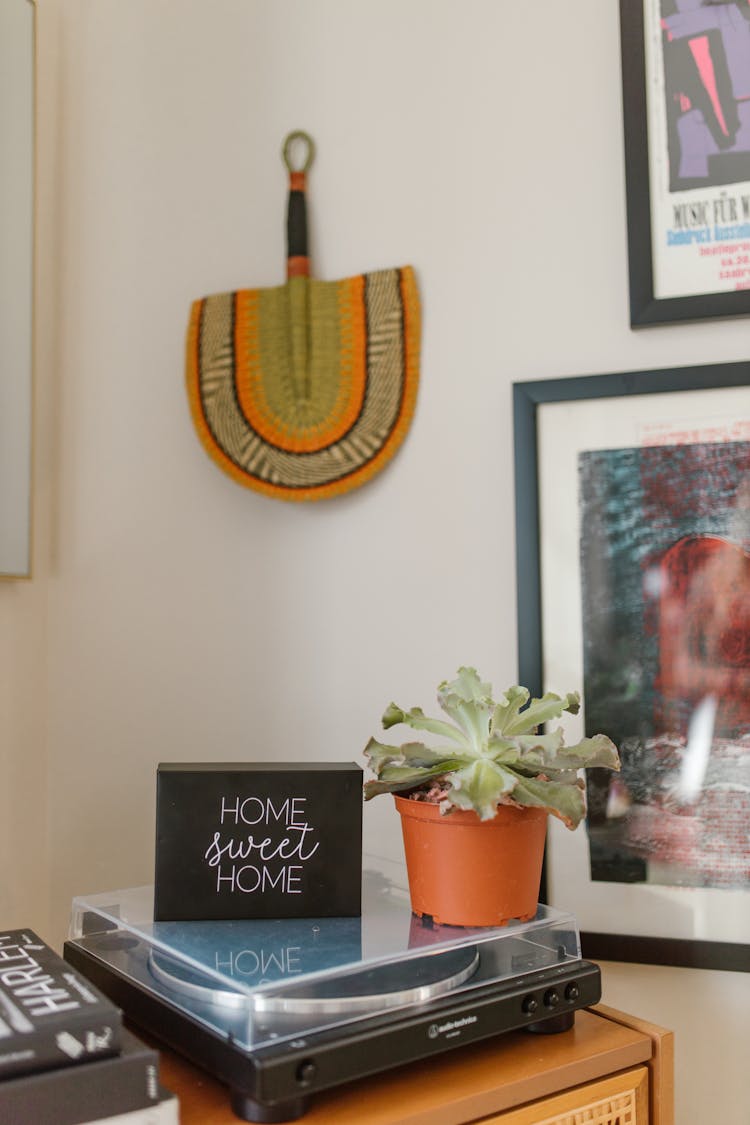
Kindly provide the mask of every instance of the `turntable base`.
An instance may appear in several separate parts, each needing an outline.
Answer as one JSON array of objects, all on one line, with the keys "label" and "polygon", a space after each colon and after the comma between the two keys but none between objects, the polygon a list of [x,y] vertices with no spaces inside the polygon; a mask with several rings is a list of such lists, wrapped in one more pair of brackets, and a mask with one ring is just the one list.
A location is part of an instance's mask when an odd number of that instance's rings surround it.
[{"label": "turntable base", "polygon": [[[629,1097],[633,1103],[632,1125],[647,1123],[648,1117],[636,1099],[651,1096],[653,1125],[672,1125],[672,1033],[611,1009],[599,1008],[577,1013],[575,1034],[534,1039],[516,1031],[488,1042],[320,1093],[310,1106],[304,1125],[407,1125],[465,1125],[489,1117],[499,1125],[518,1125],[540,1119],[556,1121],[562,1098],[571,1120],[585,1120],[584,1107],[618,1097],[621,1113]],[[161,1071],[165,1085],[179,1096],[182,1125],[237,1125],[237,1118],[227,1102],[225,1086],[154,1040],[154,1045],[162,1051]],[[599,1104],[600,1120],[606,1120],[605,1105]],[[523,1107],[534,1101],[534,1115]],[[611,1087],[619,1082],[619,1088],[614,1095]]]},{"label": "turntable base", "polygon": [[196,1015],[165,995],[143,987],[128,964],[128,972],[76,942],[65,942],[64,957],[110,997],[139,1029],[149,1031],[225,1083],[236,1118],[265,1124],[293,1121],[310,1111],[323,1091],[428,1058],[455,1053],[470,1044],[475,1045],[520,1030],[528,1043],[568,1037],[555,1034],[569,1030],[581,1008],[597,1003],[602,993],[598,966],[579,960],[463,991],[462,986],[435,999],[338,1025],[249,1049],[203,1025]]},{"label": "turntable base", "polygon": [[138,1028],[149,1030],[228,1086],[235,1115],[258,1123],[292,1121],[308,1111],[322,1093],[423,1059],[448,1054],[520,1029],[545,1034],[563,1032],[573,1026],[576,1012],[600,1001],[601,983],[598,966],[582,959],[577,925],[573,916],[541,905],[534,919],[501,927],[462,928],[438,925],[412,915],[404,871],[381,865],[364,870],[362,918],[171,922],[153,919],[153,887],[76,898],[65,958],[109,996]]}]

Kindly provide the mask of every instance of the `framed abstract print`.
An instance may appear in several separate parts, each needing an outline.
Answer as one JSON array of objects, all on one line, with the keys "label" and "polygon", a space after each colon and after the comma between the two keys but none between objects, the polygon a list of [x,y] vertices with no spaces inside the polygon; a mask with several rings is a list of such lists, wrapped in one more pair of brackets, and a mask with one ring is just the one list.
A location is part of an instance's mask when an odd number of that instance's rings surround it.
[{"label": "framed abstract print", "polygon": [[514,384],[519,677],[534,693],[582,689],[581,715],[570,718],[571,736],[606,732],[617,744],[622,762],[620,774],[589,770],[587,823],[573,833],[551,822],[546,861],[547,902],[575,912],[583,934],[584,953],[594,958],[750,970],[750,362],[520,383]]}]

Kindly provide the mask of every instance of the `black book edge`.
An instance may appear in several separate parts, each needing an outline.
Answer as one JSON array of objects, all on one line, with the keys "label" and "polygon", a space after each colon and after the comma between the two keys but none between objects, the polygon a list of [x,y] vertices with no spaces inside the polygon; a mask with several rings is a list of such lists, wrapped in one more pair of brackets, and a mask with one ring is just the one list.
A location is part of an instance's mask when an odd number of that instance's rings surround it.
[{"label": "black book edge", "polygon": [[86,1125],[118,1125],[126,1118],[128,1125],[139,1123],[146,1125],[170,1125],[179,1123],[179,1101],[176,1094],[160,1085],[158,1098],[146,1107],[131,1111],[127,1111],[127,1117],[119,1113],[98,1118],[86,1123]]},{"label": "black book edge", "polygon": [[93,1060],[83,1065],[45,1071],[0,1082],[0,1121],[11,1123],[32,1122],[36,1125],[75,1125],[158,1105],[161,1095],[159,1080],[159,1056],[156,1050],[145,1045],[127,1030],[122,1029],[122,1053],[110,1058]]},{"label": "black book edge", "polygon": [[119,1009],[87,979],[61,957],[30,928],[0,931],[0,1082],[45,1070],[78,1065],[117,1054],[121,1046],[122,1015]]}]

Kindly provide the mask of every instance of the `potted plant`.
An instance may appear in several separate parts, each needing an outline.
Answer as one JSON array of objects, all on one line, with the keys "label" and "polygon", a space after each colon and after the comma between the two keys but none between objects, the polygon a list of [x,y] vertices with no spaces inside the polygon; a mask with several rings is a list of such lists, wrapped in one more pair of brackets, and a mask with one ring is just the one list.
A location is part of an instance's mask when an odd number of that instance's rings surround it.
[{"label": "potted plant", "polygon": [[593,766],[619,770],[619,756],[612,741],[601,733],[566,747],[562,728],[539,734],[542,725],[566,713],[577,714],[581,701],[577,692],[562,697],[550,692],[532,700],[526,687],[512,686],[495,701],[491,684],[482,681],[474,668],[461,667],[454,681],[439,684],[437,699],[448,719],[429,718],[419,707],[406,711],[391,702],[381,720],[385,729],[401,724],[439,736],[443,744],[432,748],[419,741],[387,746],[372,737],[363,752],[375,777],[364,784],[365,801],[383,793],[393,793],[401,818],[412,908],[417,915],[430,915],[435,922],[466,926],[501,925],[512,919],[527,920],[536,915],[548,814],[556,816],[574,830],[585,814],[585,786],[578,771]]}]

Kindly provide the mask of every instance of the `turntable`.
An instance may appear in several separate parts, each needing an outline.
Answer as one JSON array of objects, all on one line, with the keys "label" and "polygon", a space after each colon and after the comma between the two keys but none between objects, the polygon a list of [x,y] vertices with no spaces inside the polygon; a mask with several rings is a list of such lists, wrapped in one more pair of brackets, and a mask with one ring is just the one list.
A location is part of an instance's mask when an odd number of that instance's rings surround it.
[{"label": "turntable", "polygon": [[315,1092],[516,1029],[544,1032],[565,1031],[573,1025],[575,1010],[598,1002],[601,994],[599,967],[581,959],[579,932],[573,916],[542,905],[531,922],[472,929],[439,925],[411,914],[405,869],[398,863],[365,856],[362,917],[192,922],[154,922],[152,886],[76,898],[64,956],[121,1006],[126,1016],[229,1085],[234,1113],[251,1122],[282,1122],[301,1117]]}]

